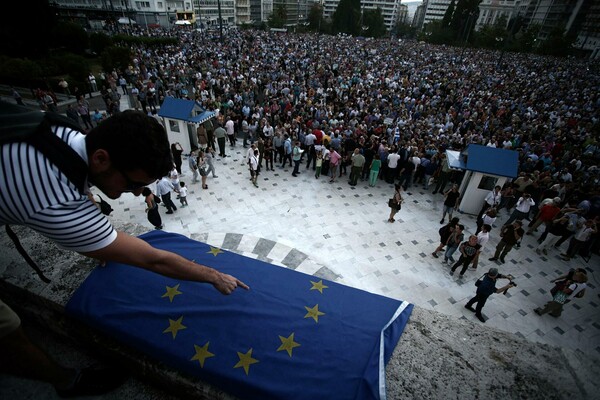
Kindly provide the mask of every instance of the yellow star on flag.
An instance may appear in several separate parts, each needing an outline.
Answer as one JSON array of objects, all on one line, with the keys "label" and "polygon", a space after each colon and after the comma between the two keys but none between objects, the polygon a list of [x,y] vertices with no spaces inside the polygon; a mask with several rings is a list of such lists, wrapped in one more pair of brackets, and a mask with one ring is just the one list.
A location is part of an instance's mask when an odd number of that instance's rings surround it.
[{"label": "yellow star on flag", "polygon": [[202,368],[203,368],[205,360],[210,357],[214,357],[214,354],[208,351],[209,342],[208,342],[203,346],[201,347],[195,344],[194,345],[195,350],[195,354],[191,359],[191,361],[195,361],[197,360]]},{"label": "yellow star on flag", "polygon": [[224,252],[220,249],[212,246],[210,247],[210,251],[206,253],[210,253],[212,254],[216,257],[219,254]]},{"label": "yellow star on flag", "polygon": [[163,298],[168,297],[171,303],[176,295],[179,295],[183,293],[178,290],[180,284],[175,285],[177,286],[172,287],[166,286],[166,293],[161,296],[161,298]]},{"label": "yellow star on flag", "polygon": [[179,319],[175,320],[169,319],[169,328],[165,329],[162,333],[168,333],[168,332],[172,333],[173,339],[175,339],[177,334],[179,330],[186,329],[187,327],[182,324],[183,317],[182,315]]},{"label": "yellow star on flag", "polygon": [[328,288],[328,286],[324,285],[322,280],[321,280],[318,282],[309,281],[311,282],[312,286],[310,289],[311,290],[318,290],[322,295],[324,289]]},{"label": "yellow star on flag", "polygon": [[300,345],[300,344],[295,342],[294,339],[294,333],[292,332],[290,336],[288,338],[282,337],[284,336],[279,336],[280,341],[281,340],[282,344],[277,350],[277,351],[281,351],[286,350],[291,358],[292,356],[292,352],[293,348],[301,346]]},{"label": "yellow star on flag", "polygon": [[234,368],[238,368],[242,367],[247,375],[248,375],[249,371],[249,367],[252,363],[253,364],[260,362],[256,359],[252,358],[252,353],[253,349],[251,348],[250,348],[247,353],[243,354],[244,353],[237,352],[238,356],[240,360],[234,367]]},{"label": "yellow star on flag", "polygon": [[313,318],[318,324],[318,317],[326,314],[324,313],[319,311],[318,308],[318,304],[311,308],[306,306],[305,305],[305,309],[309,312],[303,317],[306,318]]}]

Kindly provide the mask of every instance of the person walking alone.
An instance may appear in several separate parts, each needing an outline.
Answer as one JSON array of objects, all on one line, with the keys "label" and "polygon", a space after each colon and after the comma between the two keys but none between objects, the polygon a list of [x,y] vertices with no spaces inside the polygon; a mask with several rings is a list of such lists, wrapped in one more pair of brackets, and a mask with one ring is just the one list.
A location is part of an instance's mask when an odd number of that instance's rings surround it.
[{"label": "person walking alone", "polygon": [[148,187],[144,187],[142,191],[142,195],[145,196],[147,218],[150,223],[158,230],[163,228],[162,220],[160,214],[158,206],[158,202],[160,201],[152,192]]},{"label": "person walking alone", "polygon": [[393,197],[389,200],[388,205],[390,208],[390,214],[388,220],[391,223],[395,222],[394,216],[395,216],[397,212],[401,209],[401,205],[403,200],[401,193],[402,188],[400,184],[395,184],[395,191]]}]

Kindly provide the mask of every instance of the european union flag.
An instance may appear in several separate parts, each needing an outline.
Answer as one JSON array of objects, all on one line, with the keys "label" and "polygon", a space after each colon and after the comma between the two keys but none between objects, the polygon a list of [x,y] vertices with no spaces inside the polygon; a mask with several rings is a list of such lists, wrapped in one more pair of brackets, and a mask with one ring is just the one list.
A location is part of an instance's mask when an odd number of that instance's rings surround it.
[{"label": "european union flag", "polygon": [[385,399],[385,368],[408,320],[413,306],[409,303],[384,297],[218,249],[177,234],[155,231],[139,237],[155,247],[171,251],[236,277],[250,286],[250,291],[238,290],[227,297],[208,284],[171,279],[139,268],[113,263],[94,270],[73,296],[67,305],[67,312],[129,345],[161,361],[243,399]]}]

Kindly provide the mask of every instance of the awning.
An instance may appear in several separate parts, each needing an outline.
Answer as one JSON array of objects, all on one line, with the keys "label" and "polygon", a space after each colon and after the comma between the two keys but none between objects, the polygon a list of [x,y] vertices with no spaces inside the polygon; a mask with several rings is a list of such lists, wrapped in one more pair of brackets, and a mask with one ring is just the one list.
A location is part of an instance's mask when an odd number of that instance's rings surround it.
[{"label": "awning", "polygon": [[118,23],[121,24],[136,24],[136,21],[133,20],[127,17],[122,17],[118,19]]},{"label": "awning", "polygon": [[175,23],[175,25],[191,25],[191,21],[187,20],[177,20]]}]

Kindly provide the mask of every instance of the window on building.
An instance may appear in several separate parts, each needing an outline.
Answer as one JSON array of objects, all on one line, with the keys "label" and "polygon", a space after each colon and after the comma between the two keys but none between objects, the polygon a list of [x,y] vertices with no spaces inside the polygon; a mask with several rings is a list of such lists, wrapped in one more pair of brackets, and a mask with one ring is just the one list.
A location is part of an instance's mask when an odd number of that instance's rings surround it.
[{"label": "window on building", "polygon": [[486,190],[490,191],[494,189],[498,180],[498,178],[497,177],[484,175],[481,179],[481,180],[478,186],[478,189]]},{"label": "window on building", "polygon": [[169,125],[171,133],[172,132],[180,132],[180,127],[178,121],[170,120],[169,120]]}]

